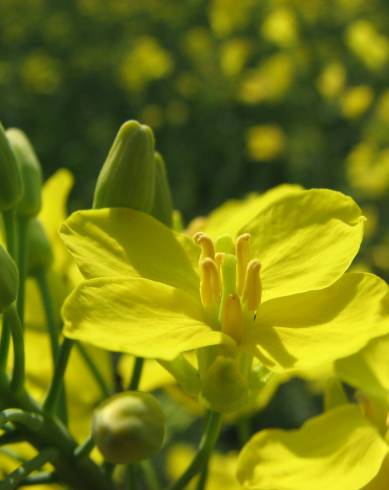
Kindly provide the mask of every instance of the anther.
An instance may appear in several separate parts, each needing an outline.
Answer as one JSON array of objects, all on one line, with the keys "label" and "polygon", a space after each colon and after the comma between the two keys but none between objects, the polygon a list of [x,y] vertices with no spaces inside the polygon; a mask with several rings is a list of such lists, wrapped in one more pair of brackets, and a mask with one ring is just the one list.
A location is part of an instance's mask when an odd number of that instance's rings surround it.
[{"label": "anther", "polygon": [[261,266],[259,261],[256,259],[252,259],[247,266],[245,282],[243,290],[243,298],[247,306],[250,311],[255,311],[258,307],[261,301],[262,292],[262,288],[260,276],[260,270]]},{"label": "anther", "polygon": [[201,256],[200,260],[205,258],[209,258],[214,259],[215,253],[214,249],[214,245],[210,237],[209,237],[205,234],[201,232],[199,232],[194,235],[194,239],[195,243],[199,245],[201,248]]},{"label": "anther", "polygon": [[238,294],[229,294],[224,304],[222,320],[222,331],[226,334],[233,338],[237,343],[241,342],[243,335],[243,315],[240,300]]},{"label": "anther", "polygon": [[201,261],[200,266],[201,271],[200,292],[201,299],[204,306],[210,306],[216,303],[220,303],[221,295],[221,291],[219,275],[215,261],[209,258],[206,258]]},{"label": "anther", "polygon": [[249,261],[250,245],[251,234],[246,233],[241,235],[236,239],[235,246],[235,252],[237,260],[237,290],[238,294],[242,294],[243,289],[245,281],[247,265]]}]

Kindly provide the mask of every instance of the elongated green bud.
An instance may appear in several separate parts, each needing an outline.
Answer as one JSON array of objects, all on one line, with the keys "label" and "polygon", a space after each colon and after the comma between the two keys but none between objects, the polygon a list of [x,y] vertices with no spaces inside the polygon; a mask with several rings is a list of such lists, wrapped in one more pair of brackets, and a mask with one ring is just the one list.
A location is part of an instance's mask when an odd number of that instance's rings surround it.
[{"label": "elongated green bud", "polygon": [[16,128],[10,128],[5,132],[12,148],[14,154],[20,166],[24,190],[20,201],[17,207],[17,212],[19,216],[28,217],[32,217],[37,215],[41,207],[42,175],[41,167],[32,145],[25,134],[20,130]]},{"label": "elongated green bud", "polygon": [[154,136],[150,128],[135,121],[128,121],[121,126],[99,175],[96,185],[93,204],[93,208],[114,207],[126,207],[149,213],[153,204],[155,185]]},{"label": "elongated green bud", "polygon": [[15,301],[17,296],[18,290],[18,273],[17,268],[14,262],[4,248],[0,244],[0,313],[8,306]]},{"label": "elongated green bud", "polygon": [[150,214],[167,226],[172,228],[173,222],[173,206],[171,194],[165,163],[161,155],[156,152],[155,155],[156,175],[155,186],[155,190],[153,206]]},{"label": "elongated green bud", "polygon": [[39,271],[48,269],[51,265],[53,261],[53,254],[51,245],[44,228],[42,224],[38,218],[34,218],[30,222],[28,229],[28,275],[34,275]]},{"label": "elongated green bud", "polygon": [[3,127],[0,122],[0,211],[4,211],[13,208],[21,198],[23,193],[23,185],[20,168],[11,147]]},{"label": "elongated green bud", "polygon": [[151,457],[161,448],[164,439],[165,423],[164,415],[156,398],[149,394],[137,391],[129,391],[117,394],[104,401],[95,411],[93,422],[93,435],[97,446],[106,460],[116,464],[127,464]]}]

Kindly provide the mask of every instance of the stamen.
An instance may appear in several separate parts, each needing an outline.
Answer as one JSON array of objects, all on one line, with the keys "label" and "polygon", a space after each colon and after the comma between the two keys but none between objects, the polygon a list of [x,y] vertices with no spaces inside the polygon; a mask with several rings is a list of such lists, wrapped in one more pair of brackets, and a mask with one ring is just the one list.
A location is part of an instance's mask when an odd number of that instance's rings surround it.
[{"label": "stamen", "polygon": [[245,281],[247,265],[249,261],[250,245],[251,234],[246,233],[237,237],[235,244],[235,251],[237,259],[237,291],[239,295],[242,294],[243,289]]},{"label": "stamen", "polygon": [[220,275],[221,273],[221,266],[225,253],[219,252],[218,251],[215,255],[215,260],[219,273]]},{"label": "stamen", "polygon": [[244,327],[243,322],[243,315],[239,297],[237,294],[230,294],[227,298],[225,302],[223,310],[222,327],[222,331],[226,334],[233,338],[238,344],[242,340]]},{"label": "stamen", "polygon": [[215,303],[219,304],[221,297],[221,289],[219,275],[215,261],[209,258],[206,258],[201,261],[200,266],[201,271],[200,292],[201,299],[204,306],[210,306]]},{"label": "stamen", "polygon": [[200,260],[208,257],[209,258],[214,259],[215,253],[214,249],[214,245],[210,237],[209,237],[205,234],[201,232],[194,234],[194,240],[196,244],[198,244],[201,248],[201,258]]},{"label": "stamen", "polygon": [[256,259],[252,259],[247,266],[245,282],[243,290],[243,298],[249,310],[252,311],[256,311],[261,301],[262,292],[262,288],[260,276],[260,270],[261,266],[259,261]]}]

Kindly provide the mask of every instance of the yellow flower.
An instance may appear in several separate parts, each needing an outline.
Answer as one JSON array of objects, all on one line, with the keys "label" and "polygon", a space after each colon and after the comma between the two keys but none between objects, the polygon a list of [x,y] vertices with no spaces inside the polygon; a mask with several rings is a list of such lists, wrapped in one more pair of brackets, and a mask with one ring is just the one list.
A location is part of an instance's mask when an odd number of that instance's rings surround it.
[{"label": "yellow flower", "polygon": [[[150,358],[171,360],[185,351],[223,344],[227,351],[248,352],[258,357],[263,365],[274,371],[309,368],[356,352],[372,338],[388,331],[387,313],[381,304],[387,292],[387,284],[371,274],[345,273],[360,246],[363,228],[363,219],[359,208],[352,199],[337,192],[323,189],[305,190],[280,188],[257,198],[255,213],[251,207],[239,211],[217,227],[218,235],[229,234],[230,238],[216,239],[211,219],[206,222],[203,235],[197,235],[197,242],[202,248],[199,271],[200,248],[186,236],[176,234],[146,214],[128,209],[107,209],[76,212],[62,226],[62,237],[87,280],[72,293],[64,305],[65,335],[108,349]],[[224,246],[221,279],[213,249]],[[234,242],[238,254],[224,252]],[[236,263],[238,284],[233,280]]]},{"label": "yellow flower", "polygon": [[349,384],[361,390],[357,395],[360,407],[338,400],[339,404],[324,414],[310,420],[300,429],[291,431],[275,430],[266,430],[253,436],[240,453],[238,464],[238,478],[243,487],[249,489],[259,489],[282,488],[286,490],[309,490],[343,489],[386,490],[389,479],[389,437],[388,424],[389,402],[389,371],[387,367],[389,352],[389,335],[373,340],[362,351],[347,358],[336,361],[335,368],[338,375]]}]

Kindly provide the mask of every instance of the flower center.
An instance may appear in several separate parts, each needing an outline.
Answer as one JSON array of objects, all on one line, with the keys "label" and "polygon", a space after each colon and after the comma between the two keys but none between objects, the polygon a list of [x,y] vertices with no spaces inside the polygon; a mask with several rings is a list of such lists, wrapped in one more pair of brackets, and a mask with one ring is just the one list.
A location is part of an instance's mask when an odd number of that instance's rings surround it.
[{"label": "flower center", "polygon": [[234,243],[231,237],[225,235],[220,237],[214,242],[206,234],[199,232],[194,235],[194,241],[201,249],[199,262],[200,278],[200,294],[202,303],[208,315],[217,325],[221,325],[221,330],[235,339],[238,344],[242,339],[244,331],[245,318],[252,318],[260,305],[262,289],[260,275],[260,260],[250,258],[250,244],[251,236],[247,233],[238,236]]}]

